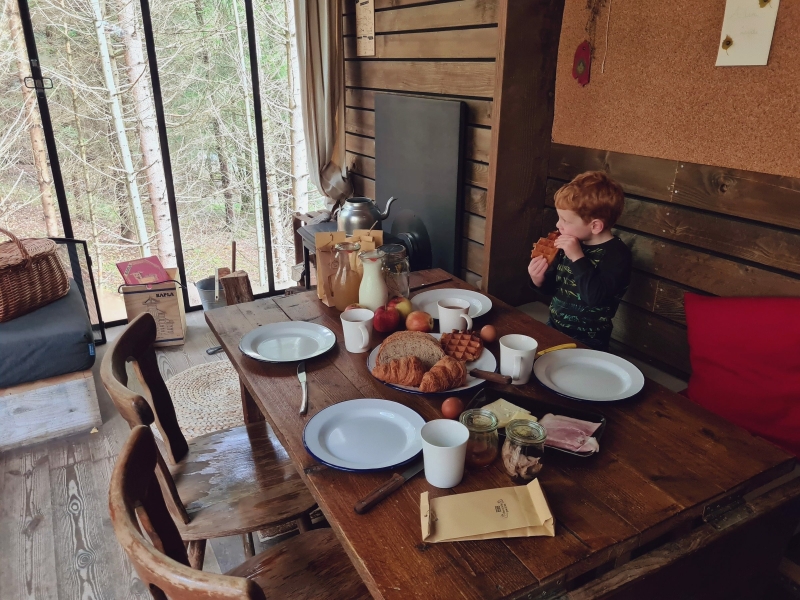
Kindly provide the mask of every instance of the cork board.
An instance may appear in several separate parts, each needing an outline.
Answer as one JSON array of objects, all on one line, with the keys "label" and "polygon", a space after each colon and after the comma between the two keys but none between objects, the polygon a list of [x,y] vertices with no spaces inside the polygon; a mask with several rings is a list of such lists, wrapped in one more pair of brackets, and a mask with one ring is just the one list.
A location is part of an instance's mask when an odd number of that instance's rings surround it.
[{"label": "cork board", "polygon": [[[800,175],[800,1],[785,1],[780,4],[768,66],[752,67],[715,67],[726,0],[566,0],[558,59],[553,139],[556,143],[796,177]],[[587,38],[594,48],[590,84],[583,88],[571,77],[574,50]],[[600,71],[605,56],[605,73]]]}]

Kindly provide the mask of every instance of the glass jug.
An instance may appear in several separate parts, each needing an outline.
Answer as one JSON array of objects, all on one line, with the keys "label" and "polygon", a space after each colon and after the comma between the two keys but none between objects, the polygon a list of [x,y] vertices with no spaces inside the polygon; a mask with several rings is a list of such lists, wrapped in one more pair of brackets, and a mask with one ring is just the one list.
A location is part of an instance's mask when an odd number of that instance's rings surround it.
[{"label": "glass jug", "polygon": [[349,305],[358,303],[359,297],[359,289],[361,281],[361,276],[355,268],[355,258],[360,249],[360,243],[341,243],[334,246],[336,254],[337,270],[332,279],[331,286],[335,308],[342,311]]},{"label": "glass jug", "polygon": [[375,312],[378,308],[386,305],[388,293],[382,270],[383,263],[382,256],[376,249],[371,251],[363,252],[359,255],[363,269],[363,274],[359,290],[358,304]]}]

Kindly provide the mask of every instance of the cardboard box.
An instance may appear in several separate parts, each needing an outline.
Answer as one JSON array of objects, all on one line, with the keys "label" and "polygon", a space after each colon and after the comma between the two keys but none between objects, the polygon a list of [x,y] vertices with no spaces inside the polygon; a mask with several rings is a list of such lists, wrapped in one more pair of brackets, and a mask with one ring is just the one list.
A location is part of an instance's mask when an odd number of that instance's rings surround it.
[{"label": "cardboard box", "polygon": [[[129,322],[143,312],[148,312],[155,318],[157,329],[156,347],[180,345],[184,344],[186,333],[186,322],[182,291],[177,283],[171,281],[163,283],[140,285],[125,285],[121,287]],[[168,269],[167,273],[173,279],[178,280],[178,274],[177,269]]]}]

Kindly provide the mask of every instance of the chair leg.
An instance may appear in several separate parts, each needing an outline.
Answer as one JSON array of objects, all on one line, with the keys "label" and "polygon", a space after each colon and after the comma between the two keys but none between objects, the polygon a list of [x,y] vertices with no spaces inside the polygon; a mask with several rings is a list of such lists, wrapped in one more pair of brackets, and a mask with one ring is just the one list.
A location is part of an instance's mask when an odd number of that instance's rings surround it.
[{"label": "chair leg", "polygon": [[306,512],[299,517],[296,522],[300,533],[306,532],[312,530],[312,523],[310,517],[310,513]]},{"label": "chair leg", "polygon": [[207,540],[192,540],[187,543],[187,553],[190,565],[193,569],[200,570],[204,569],[203,568]]},{"label": "chair leg", "polygon": [[247,533],[242,535],[243,544],[244,552],[246,558],[250,558],[255,555],[255,551],[253,535],[252,533]]}]

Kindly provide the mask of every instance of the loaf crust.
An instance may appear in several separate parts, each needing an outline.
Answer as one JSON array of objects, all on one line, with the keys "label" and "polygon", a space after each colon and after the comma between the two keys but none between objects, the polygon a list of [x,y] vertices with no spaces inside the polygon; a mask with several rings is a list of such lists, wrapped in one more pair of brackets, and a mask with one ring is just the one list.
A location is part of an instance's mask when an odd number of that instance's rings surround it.
[{"label": "loaf crust", "polygon": [[390,335],[384,340],[376,357],[376,365],[383,365],[400,358],[414,356],[421,360],[426,370],[428,370],[446,355],[438,340],[426,333],[413,331],[400,331]]}]

